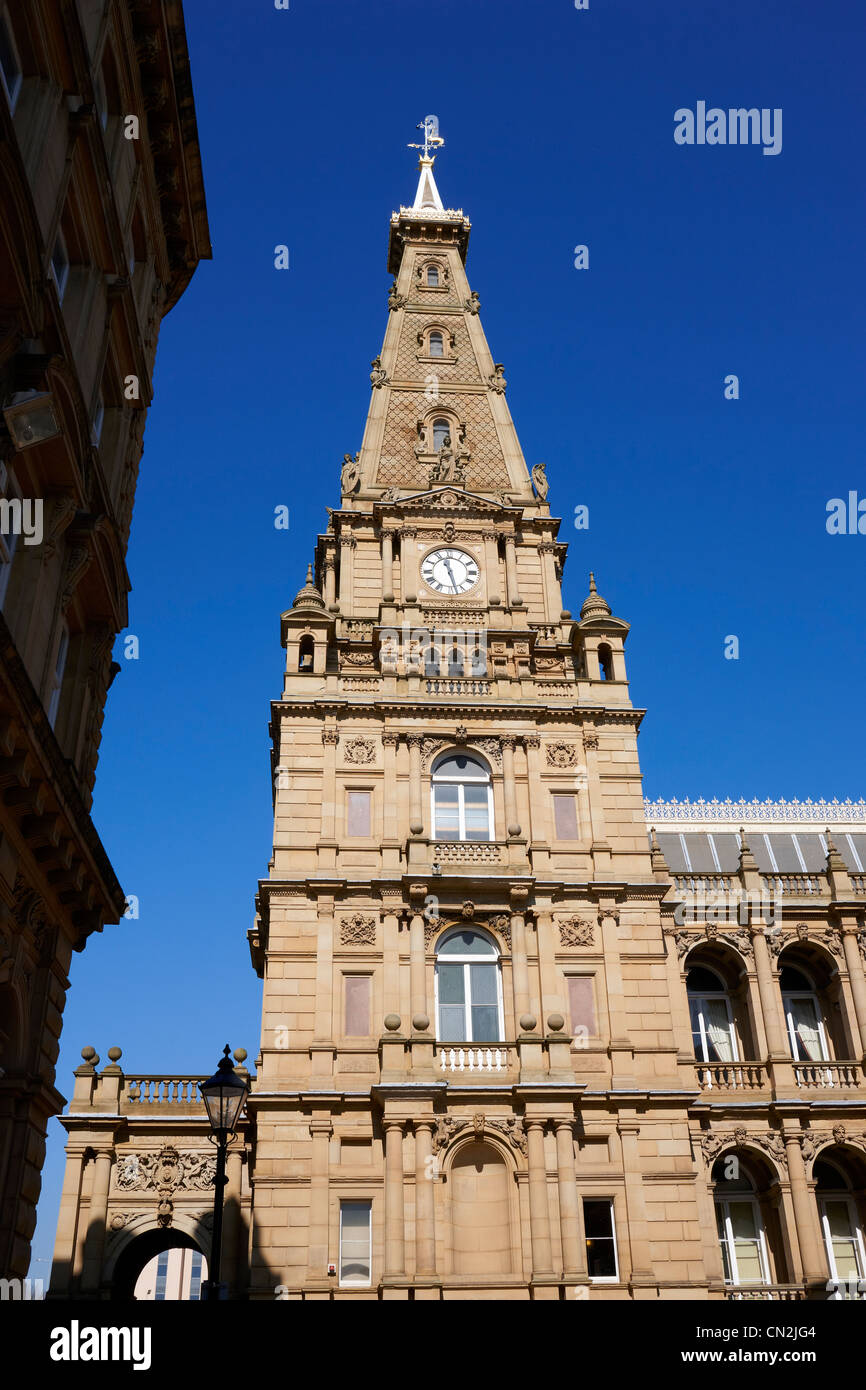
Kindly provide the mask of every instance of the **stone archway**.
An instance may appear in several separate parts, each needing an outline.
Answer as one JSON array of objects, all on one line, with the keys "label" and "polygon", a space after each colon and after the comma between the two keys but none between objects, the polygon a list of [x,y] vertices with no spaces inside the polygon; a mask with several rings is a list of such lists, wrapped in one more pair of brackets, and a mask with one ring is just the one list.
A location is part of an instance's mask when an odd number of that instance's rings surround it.
[{"label": "stone archway", "polygon": [[136,1284],[143,1270],[156,1257],[163,1253],[174,1249],[195,1251],[201,1254],[205,1277],[207,1277],[207,1253],[197,1241],[183,1230],[168,1227],[148,1229],[134,1236],[121,1250],[115,1262],[111,1283],[111,1299],[119,1301],[134,1301]]}]

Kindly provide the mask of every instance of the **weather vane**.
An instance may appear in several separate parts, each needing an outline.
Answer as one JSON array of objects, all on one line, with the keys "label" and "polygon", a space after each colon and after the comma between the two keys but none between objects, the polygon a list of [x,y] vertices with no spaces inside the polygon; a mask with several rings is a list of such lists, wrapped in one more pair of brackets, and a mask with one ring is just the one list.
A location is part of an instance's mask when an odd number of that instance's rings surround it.
[{"label": "weather vane", "polygon": [[423,159],[431,159],[431,151],[439,148],[444,144],[444,140],[439,134],[439,124],[437,115],[428,115],[416,128],[424,132],[424,144],[414,143],[409,143],[408,148],[423,150]]}]

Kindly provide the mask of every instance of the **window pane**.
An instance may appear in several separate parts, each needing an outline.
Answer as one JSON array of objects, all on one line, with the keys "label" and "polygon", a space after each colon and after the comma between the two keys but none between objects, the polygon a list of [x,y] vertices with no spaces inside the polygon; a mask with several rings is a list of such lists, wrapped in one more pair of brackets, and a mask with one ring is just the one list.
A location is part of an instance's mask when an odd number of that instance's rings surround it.
[{"label": "window pane", "polygon": [[436,419],[433,425],[433,447],[436,452],[442,447],[445,437],[450,434],[448,420]]},{"label": "window pane", "polygon": [[437,840],[459,840],[459,787],[455,784],[444,784],[435,786],[434,793],[434,835]]},{"label": "window pane", "polygon": [[572,1032],[576,1033],[578,1029],[585,1030],[588,1036],[596,1036],[596,1026],[594,1004],[593,981],[591,976],[568,976],[568,989]]},{"label": "window pane", "polygon": [[464,966],[455,964],[439,964],[438,969],[439,999],[441,1004],[463,1004],[465,999],[464,990]]},{"label": "window pane", "polygon": [[370,1202],[342,1202],[340,1210],[341,1236],[341,1255],[340,1280],[344,1283],[367,1283],[370,1279]]},{"label": "window pane", "polygon": [[553,794],[555,833],[558,840],[578,839],[578,832],[576,808],[576,801],[574,795]]},{"label": "window pane", "polygon": [[438,267],[428,267],[427,272],[427,285],[433,287],[438,287],[439,283],[439,272]]},{"label": "window pane", "polygon": [[472,1022],[472,1033],[474,1042],[500,1042],[498,1007],[485,1006],[473,1006],[471,1010]]},{"label": "window pane", "polygon": [[348,791],[347,834],[354,837],[369,837],[371,833],[371,817],[370,802],[371,794],[367,791]]},{"label": "window pane", "polygon": [[470,964],[469,968],[470,980],[470,993],[473,1006],[482,1004],[497,1005],[497,998],[496,965],[492,964]]},{"label": "window pane", "polygon": [[707,1061],[703,1035],[701,1027],[702,1009],[700,1000],[693,998],[689,998],[689,1007],[695,1056],[698,1061]]},{"label": "window pane", "polygon": [[348,975],[345,980],[345,1036],[350,1037],[367,1037],[370,1033],[370,1008],[371,978],[367,976],[356,976]]},{"label": "window pane", "polygon": [[474,931],[468,929],[452,934],[439,948],[437,954],[441,956],[446,954],[495,956],[498,954],[492,942],[485,937]]},{"label": "window pane", "polygon": [[451,754],[442,758],[435,766],[434,775],[434,780],[445,777],[461,780],[480,780],[485,782],[489,779],[486,768],[476,760],[465,754]]},{"label": "window pane", "polygon": [[796,1060],[811,1061],[824,1060],[823,1051],[814,1001],[810,998],[795,998],[788,1001],[789,1014],[796,1044]]},{"label": "window pane", "polygon": [[615,1247],[611,1203],[607,1201],[584,1200],[583,1205],[587,1253],[587,1266],[590,1277],[601,1278],[612,1278],[616,1276]]},{"label": "window pane", "polygon": [[443,356],[443,341],[442,334],[438,333],[431,333],[429,339],[429,355],[439,357]]},{"label": "window pane", "polygon": [[439,1035],[442,1040],[449,1042],[459,1042],[466,1041],[466,1034],[465,1011],[463,1006],[445,1005],[440,1004],[439,1013]]},{"label": "window pane", "polygon": [[708,999],[703,1001],[703,1005],[709,1055],[709,1060],[725,1062],[733,1060],[733,1051],[731,1025],[729,1021],[727,1005],[725,999]]},{"label": "window pane", "polygon": [[466,840],[485,840],[489,838],[489,813],[488,790],[486,785],[470,785],[462,787],[464,806],[464,819]]}]

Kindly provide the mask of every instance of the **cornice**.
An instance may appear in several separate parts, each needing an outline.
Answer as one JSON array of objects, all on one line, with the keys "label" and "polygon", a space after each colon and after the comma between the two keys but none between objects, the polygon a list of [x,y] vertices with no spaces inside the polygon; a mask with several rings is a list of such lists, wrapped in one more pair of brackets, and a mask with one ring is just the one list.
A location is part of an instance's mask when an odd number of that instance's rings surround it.
[{"label": "cornice", "polygon": [[422,716],[429,720],[434,711],[437,718],[447,718],[449,711],[459,713],[461,719],[474,718],[485,722],[501,718],[535,716],[542,710],[548,723],[574,722],[577,717],[583,721],[591,719],[597,729],[628,725],[639,728],[646,712],[642,709],[612,710],[598,706],[575,703],[559,708],[553,708],[541,700],[487,703],[481,709],[476,702],[463,703],[450,696],[438,705],[434,697],[428,696],[403,700],[395,699],[351,699],[345,696],[323,696],[319,699],[299,701],[272,700],[271,705],[272,718],[287,719],[296,714],[319,716],[325,713],[338,714],[341,710],[355,711],[360,707],[383,714]]}]

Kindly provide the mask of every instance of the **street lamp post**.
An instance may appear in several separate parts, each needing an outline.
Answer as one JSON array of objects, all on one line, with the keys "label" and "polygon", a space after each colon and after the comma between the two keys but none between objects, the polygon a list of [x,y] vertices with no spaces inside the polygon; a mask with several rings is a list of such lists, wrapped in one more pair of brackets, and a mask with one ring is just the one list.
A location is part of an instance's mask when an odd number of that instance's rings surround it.
[{"label": "street lamp post", "polygon": [[208,1280],[202,1284],[202,1300],[220,1299],[222,1293],[220,1278],[221,1248],[224,1191],[226,1183],[226,1162],[228,1143],[233,1136],[248,1090],[247,1082],[235,1072],[230,1056],[230,1046],[226,1045],[216,1073],[209,1080],[199,1084],[212,1132],[212,1138],[217,1150],[211,1259]]}]

